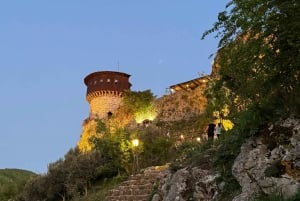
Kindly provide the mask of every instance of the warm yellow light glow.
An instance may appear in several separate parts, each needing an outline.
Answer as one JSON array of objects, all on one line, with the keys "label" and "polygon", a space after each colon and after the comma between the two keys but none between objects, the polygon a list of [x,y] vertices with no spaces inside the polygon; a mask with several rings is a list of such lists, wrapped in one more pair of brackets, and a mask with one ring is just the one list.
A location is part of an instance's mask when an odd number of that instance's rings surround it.
[{"label": "warm yellow light glow", "polygon": [[227,130],[231,130],[233,128],[234,124],[228,119],[225,119],[222,121],[224,129],[227,131]]},{"label": "warm yellow light glow", "polygon": [[91,150],[92,148],[92,144],[90,143],[90,139],[93,137],[97,137],[97,130],[96,132],[97,125],[96,121],[92,120],[91,120],[83,126],[83,129],[80,140],[79,141],[77,144],[81,152],[87,152]]},{"label": "warm yellow light glow", "polygon": [[132,142],[133,146],[136,147],[139,145],[139,140],[137,139],[133,139]]},{"label": "warm yellow light glow", "polygon": [[215,111],[213,112],[213,116],[217,118],[220,118],[220,114],[224,115],[222,116],[224,117],[228,116],[229,112],[230,112],[229,109],[228,105],[225,105],[223,109],[220,111]]},{"label": "warm yellow light glow", "polygon": [[233,101],[236,105],[237,104],[239,100],[239,96],[236,96]]},{"label": "warm yellow light glow", "polygon": [[184,140],[184,135],[180,135],[180,139],[183,140]]},{"label": "warm yellow light glow", "polygon": [[[228,116],[230,111],[229,112],[229,108],[228,105],[225,105],[223,109],[220,111],[215,111],[213,112],[213,116],[216,118],[214,122],[215,124],[222,123],[223,128],[227,131],[227,130],[231,130],[232,129],[234,125],[233,122],[228,119],[225,118],[223,118]],[[222,113],[222,117],[221,115]]]},{"label": "warm yellow light glow", "polygon": [[219,119],[217,119],[213,122],[216,124],[217,124],[221,122],[222,122],[222,125],[225,131],[230,130],[233,128],[234,124],[228,119],[221,119],[223,120]]},{"label": "warm yellow light glow", "polygon": [[200,139],[202,138],[198,137],[196,138],[197,142],[200,142],[202,140]]},{"label": "warm yellow light glow", "polygon": [[153,104],[149,104],[151,105],[146,106],[138,111],[137,110],[134,114],[135,119],[137,123],[141,123],[145,120],[148,120],[153,121],[156,117],[158,112],[156,106]]},{"label": "warm yellow light glow", "polygon": [[143,121],[149,119],[147,120],[153,121],[156,117],[157,113],[154,111],[145,111],[141,112],[135,113],[135,119],[137,123],[142,123]]}]

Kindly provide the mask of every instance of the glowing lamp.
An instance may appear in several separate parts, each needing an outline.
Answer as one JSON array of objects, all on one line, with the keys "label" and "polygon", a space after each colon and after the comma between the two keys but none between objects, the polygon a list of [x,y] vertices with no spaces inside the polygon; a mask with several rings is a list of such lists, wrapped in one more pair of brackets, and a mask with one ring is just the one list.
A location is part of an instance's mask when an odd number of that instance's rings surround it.
[{"label": "glowing lamp", "polygon": [[183,140],[184,140],[184,135],[180,135],[180,139]]},{"label": "glowing lamp", "polygon": [[133,141],[132,139],[133,146],[136,147],[139,145],[139,140],[138,139],[134,139]]}]

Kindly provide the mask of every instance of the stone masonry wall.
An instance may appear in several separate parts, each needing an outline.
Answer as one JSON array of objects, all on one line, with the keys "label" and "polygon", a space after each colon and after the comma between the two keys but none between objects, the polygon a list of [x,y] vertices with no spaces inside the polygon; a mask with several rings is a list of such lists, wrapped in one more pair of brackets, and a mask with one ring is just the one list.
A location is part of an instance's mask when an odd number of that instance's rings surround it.
[{"label": "stone masonry wall", "polygon": [[111,95],[104,95],[106,96],[101,96],[95,97],[92,99],[91,100],[89,106],[90,104],[90,118],[95,118],[97,117],[101,119],[103,118],[107,118],[108,112],[109,112],[113,113],[120,105],[123,97]]},{"label": "stone masonry wall", "polygon": [[184,119],[189,119],[189,118],[199,114],[203,113],[206,105],[207,101],[203,93],[205,89],[206,85],[202,85],[193,90],[182,90],[169,95],[166,95],[162,97],[157,100],[157,104],[160,110],[160,114],[158,116],[160,121],[176,121]]}]

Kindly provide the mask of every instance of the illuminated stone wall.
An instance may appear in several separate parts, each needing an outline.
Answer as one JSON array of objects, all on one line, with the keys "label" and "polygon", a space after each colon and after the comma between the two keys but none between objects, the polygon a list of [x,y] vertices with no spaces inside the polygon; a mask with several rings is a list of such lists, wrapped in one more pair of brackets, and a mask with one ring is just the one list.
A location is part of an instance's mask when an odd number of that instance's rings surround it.
[{"label": "illuminated stone wall", "polygon": [[[175,89],[173,93],[164,96],[158,99],[157,103],[160,109],[160,113],[158,117],[160,121],[176,121],[184,119],[188,119],[192,117],[203,113],[207,104],[207,100],[204,94],[205,89],[206,91],[208,81],[213,78],[214,79],[218,79],[219,75],[219,71],[221,67],[218,61],[219,57],[217,53],[212,66],[212,70],[210,75],[205,76],[194,79],[180,84],[174,85],[173,89]],[[195,80],[197,83],[197,87],[192,85],[195,84]],[[189,86],[193,86],[191,89]]]},{"label": "illuminated stone wall", "polygon": [[158,117],[160,121],[176,121],[184,119],[188,119],[192,117],[203,113],[207,102],[207,100],[203,93],[206,88],[206,83],[203,83],[203,85],[196,88],[192,90],[181,90],[177,92],[167,95],[164,96],[157,100],[157,102],[160,112],[158,116]]},{"label": "illuminated stone wall", "polygon": [[122,100],[121,96],[116,95],[108,93],[105,95],[92,98],[89,104],[90,106],[90,113],[89,115],[91,119],[97,118],[102,119],[104,119],[108,117],[108,113],[114,113],[114,112],[120,105]]}]

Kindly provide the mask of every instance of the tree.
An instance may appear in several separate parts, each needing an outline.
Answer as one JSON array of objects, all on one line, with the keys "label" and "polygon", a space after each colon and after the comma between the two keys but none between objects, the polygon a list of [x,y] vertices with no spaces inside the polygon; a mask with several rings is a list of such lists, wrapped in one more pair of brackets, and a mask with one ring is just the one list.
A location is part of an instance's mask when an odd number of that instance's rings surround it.
[{"label": "tree", "polygon": [[68,174],[68,168],[69,168],[64,161],[65,160],[60,159],[54,163],[50,164],[48,168],[48,172],[46,176],[44,177],[47,179],[48,187],[46,190],[47,194],[47,197],[51,199],[52,200],[58,200],[65,201],[69,198],[68,190],[67,186],[68,182],[66,178]]},{"label": "tree", "polygon": [[75,157],[70,157],[66,158],[65,163],[65,164],[68,168],[68,174],[66,174],[66,183],[68,191],[68,194],[71,194],[73,197],[77,194],[86,196],[88,195],[88,191],[91,187],[93,181],[97,179],[98,175],[98,171],[97,168],[101,167],[106,162],[102,160],[101,153],[96,151],[91,151],[89,152],[83,153],[75,155]]},{"label": "tree", "polygon": [[146,90],[144,91],[137,91],[139,92],[131,91],[126,91],[124,95],[123,102],[123,106],[127,109],[134,114],[135,119],[137,123],[141,123],[145,120],[152,120],[156,117],[157,113],[156,108],[154,104],[155,97],[150,90]]},{"label": "tree", "polygon": [[20,201],[34,201],[43,200],[52,201],[63,200],[61,201],[71,200],[82,195],[87,196],[90,189],[92,185],[98,178],[101,173],[99,169],[107,164],[104,158],[100,152],[96,151],[90,151],[85,153],[81,153],[78,148],[73,148],[65,155],[64,159],[60,159],[53,163],[49,164],[48,170],[47,174],[39,176],[29,181],[26,185],[23,192],[18,199]]},{"label": "tree", "polygon": [[99,151],[101,154],[102,160],[106,161],[102,165],[98,167],[98,176],[102,178],[109,178],[114,176],[117,175],[122,167],[122,151],[120,148],[120,141],[118,137],[119,136],[106,135],[100,138],[96,138],[92,139],[95,150]]},{"label": "tree", "polygon": [[43,176],[39,176],[35,177],[27,182],[22,193],[19,196],[17,200],[20,201],[30,201],[45,200],[47,197],[47,187],[49,186],[47,180],[47,178],[44,174]]},{"label": "tree", "polygon": [[218,14],[218,21],[214,24],[213,28],[207,31],[203,34],[203,38],[212,33],[216,33],[216,37],[220,37],[218,57],[217,61],[220,66],[220,76],[219,80],[214,80],[211,84],[210,98],[216,102],[215,107],[221,108],[226,104],[230,106],[230,110],[246,110],[254,106],[263,110],[268,114],[273,115],[280,112],[297,113],[299,114],[300,92],[300,85],[299,81],[300,77],[300,8],[299,1],[295,0],[232,0],[227,5],[225,11]]}]

